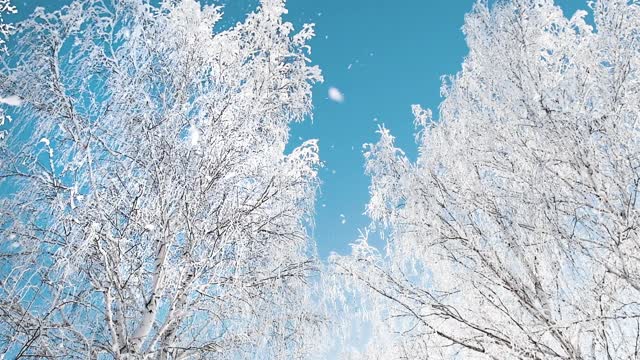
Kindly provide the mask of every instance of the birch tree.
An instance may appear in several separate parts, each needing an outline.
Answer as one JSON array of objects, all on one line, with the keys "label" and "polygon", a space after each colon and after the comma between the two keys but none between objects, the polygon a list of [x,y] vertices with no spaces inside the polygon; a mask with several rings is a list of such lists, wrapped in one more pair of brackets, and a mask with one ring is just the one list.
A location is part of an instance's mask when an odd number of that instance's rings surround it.
[{"label": "birch tree", "polygon": [[318,147],[313,139],[285,154],[289,122],[300,121],[311,112],[311,84],[322,80],[318,67],[310,66],[308,40],[315,34],[310,24],[297,31],[281,18],[286,11],[283,0],[266,0],[242,22],[222,31],[215,27],[223,12],[217,6],[202,6],[194,0],[166,0],[157,5],[145,0],[79,0],[50,13],[41,8],[17,27],[16,44],[0,75],[0,92],[15,94],[24,100],[0,156],[0,357],[162,359],[205,358],[301,358],[308,349],[307,336],[321,320],[309,305],[308,280],[316,267],[315,248],[306,231],[317,185]]},{"label": "birch tree", "polygon": [[[414,105],[418,133],[419,157],[412,163],[395,144],[389,130],[380,128],[381,141],[368,147],[366,168],[371,177],[371,198],[367,211],[386,240],[386,249],[380,252],[363,237],[356,245],[351,256],[334,258],[335,270],[353,280],[362,295],[373,298],[368,314],[379,334],[365,350],[364,358],[557,359],[636,359],[640,351],[640,262],[638,186],[640,182],[640,75],[640,3],[632,0],[599,0],[590,3],[594,28],[586,20],[586,10],[567,18],[551,0],[514,0],[495,3],[479,2],[467,16],[464,27],[469,52],[458,74],[445,79],[437,122],[428,111]],[[381,350],[376,341],[392,342]]]}]

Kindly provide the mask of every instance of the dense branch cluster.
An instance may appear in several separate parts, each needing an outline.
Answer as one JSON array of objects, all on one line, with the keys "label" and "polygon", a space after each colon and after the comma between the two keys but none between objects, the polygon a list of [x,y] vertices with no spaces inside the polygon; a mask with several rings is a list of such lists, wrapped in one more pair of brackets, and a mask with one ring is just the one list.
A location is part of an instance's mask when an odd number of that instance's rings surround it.
[{"label": "dense branch cluster", "polygon": [[319,320],[311,307],[307,280],[316,267],[315,251],[306,231],[316,192],[317,144],[312,140],[285,155],[289,122],[303,119],[311,109],[311,84],[322,79],[318,68],[308,66],[306,42],[314,35],[310,25],[293,35],[292,25],[280,19],[285,10],[282,0],[266,0],[245,21],[223,31],[212,31],[221,14],[219,7],[201,6],[193,0],[163,2],[159,7],[140,1],[82,0],[50,13],[40,8],[18,28],[16,57],[7,63],[0,77],[0,90],[18,95],[25,103],[7,141],[1,149],[0,178],[8,192],[0,200],[0,258],[0,354],[54,358],[93,358],[106,355],[117,358],[186,358],[201,357],[238,358],[260,353],[262,357],[302,357],[306,341]]},{"label": "dense branch cluster", "polygon": [[460,73],[445,82],[439,122],[433,122],[430,112],[415,106],[420,156],[413,164],[393,144],[393,137],[382,127],[380,143],[369,146],[367,169],[372,178],[369,214],[384,231],[389,244],[385,256],[375,253],[364,238],[357,244],[351,257],[335,258],[336,270],[350,276],[378,301],[371,306],[382,332],[366,352],[365,358],[423,354],[434,358],[635,359],[640,351],[640,241],[640,207],[637,202],[640,179],[640,33],[640,5],[634,1],[602,0],[592,3],[595,29],[585,21],[586,12],[580,11],[568,19],[551,0],[515,0],[490,6],[480,2],[467,17],[464,28],[470,52]]},{"label": "dense branch cluster", "polygon": [[[463,25],[470,52],[457,75],[445,78],[438,117],[414,104],[419,157],[411,162],[382,125],[379,143],[366,145],[366,172],[372,177],[367,212],[373,221],[346,256],[332,255],[326,267],[316,259],[315,245],[310,235],[320,162],[316,139],[286,152],[290,123],[311,115],[311,87],[323,77],[309,59],[312,24],[297,31],[281,18],[286,12],[283,0],[261,0],[259,8],[234,26],[220,30],[221,8],[188,0],[76,0],[52,13],[40,8],[17,26],[0,74],[0,103],[22,105],[12,110],[16,117],[0,149],[0,358],[231,359],[255,358],[444,359],[635,359],[640,357],[640,208],[637,202],[640,180],[640,3],[635,0],[597,0],[568,18],[552,0],[478,1]],[[13,30],[0,19],[0,45]],[[0,0],[0,13],[16,11],[7,0]],[[385,240],[384,250],[370,244],[371,236]]]}]

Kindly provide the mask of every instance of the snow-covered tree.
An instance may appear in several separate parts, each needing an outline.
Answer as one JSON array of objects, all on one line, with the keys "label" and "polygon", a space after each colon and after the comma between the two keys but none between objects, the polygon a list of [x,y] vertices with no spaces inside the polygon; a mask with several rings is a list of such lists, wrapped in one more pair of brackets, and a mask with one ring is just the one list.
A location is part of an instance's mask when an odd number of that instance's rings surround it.
[{"label": "snow-covered tree", "polygon": [[[12,5],[10,0],[0,0],[0,55],[4,55],[6,48],[6,41],[11,33],[14,29],[13,26],[5,21],[3,14],[15,14],[17,11],[16,7]],[[5,97],[0,97],[0,127],[4,126],[6,122],[11,120],[11,117],[5,113],[4,105],[14,106],[19,104],[19,99],[14,96],[9,95]],[[0,141],[4,138],[5,134],[4,130],[0,130]]]},{"label": "snow-covered tree", "polygon": [[309,64],[307,42],[314,34],[311,24],[294,33],[292,25],[281,18],[286,11],[283,0],[263,0],[258,10],[231,28],[222,30],[214,28],[222,13],[218,6],[202,6],[193,0],[164,0],[157,6],[146,0],[79,0],[51,13],[39,7],[29,19],[19,25],[14,48],[0,75],[0,93],[13,93],[23,101],[0,153],[0,343],[0,357],[77,358],[304,358],[310,331],[322,321],[311,305],[307,281],[316,267],[315,248],[306,231],[315,196],[319,163],[316,141],[310,141],[285,154],[290,122],[301,120],[311,112],[311,84],[322,79],[318,68]]},{"label": "snow-covered tree", "polygon": [[[640,349],[640,206],[637,202],[640,168],[640,3],[633,0],[599,0],[590,3],[594,29],[583,10],[567,19],[552,0],[511,0],[490,5],[481,0],[466,18],[464,28],[469,50],[460,73],[445,80],[438,121],[433,121],[430,112],[415,105],[419,147],[418,161],[412,163],[394,144],[392,135],[382,127],[381,140],[367,151],[367,170],[372,178],[368,213],[388,241],[381,255],[362,238],[351,256],[334,258],[335,269],[360,284],[360,296],[372,296],[367,317],[378,328],[364,358],[406,357],[478,359],[637,359]],[[384,349],[389,357],[382,354],[376,340],[393,343]]]},{"label": "snow-covered tree", "polygon": [[0,48],[4,51],[6,40],[13,30],[13,26],[5,22],[3,14],[14,14],[18,11],[15,6],[11,4],[11,0],[0,0]]}]

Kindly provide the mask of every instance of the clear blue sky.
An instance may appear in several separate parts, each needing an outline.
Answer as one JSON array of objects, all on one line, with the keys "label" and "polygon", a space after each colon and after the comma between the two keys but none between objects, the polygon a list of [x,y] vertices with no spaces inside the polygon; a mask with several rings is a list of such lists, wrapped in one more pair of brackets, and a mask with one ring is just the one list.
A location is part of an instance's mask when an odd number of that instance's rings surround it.
[{"label": "clear blue sky", "polygon": [[[413,121],[410,105],[417,103],[433,109],[435,115],[440,101],[441,75],[457,73],[468,50],[461,29],[465,14],[472,9],[475,0],[452,0],[448,1],[410,0],[383,1],[359,0],[289,0],[289,19],[296,24],[303,21],[316,23],[317,36],[312,43],[312,60],[323,69],[325,83],[316,87],[314,94],[314,120],[293,127],[291,144],[299,143],[298,137],[320,139],[321,157],[327,165],[321,172],[323,183],[317,206],[315,235],[321,257],[326,257],[332,250],[345,254],[350,251],[349,246],[358,236],[358,229],[366,226],[370,221],[362,214],[368,199],[369,178],[364,175],[363,143],[377,141],[376,128],[382,123],[391,130],[398,144],[413,159],[416,154]],[[586,8],[586,0],[556,0],[569,17],[579,8]],[[342,104],[328,100],[327,90],[333,86],[341,90],[346,98]],[[340,214],[345,215],[346,223],[342,224]]]},{"label": "clear blue sky", "polygon": [[[376,129],[384,123],[397,138],[398,144],[412,156],[415,151],[413,140],[413,120],[410,104],[418,103],[435,108],[439,102],[440,79],[441,75],[457,72],[467,51],[461,29],[465,13],[471,9],[474,0],[438,1],[410,0],[388,1],[290,0],[290,16],[295,24],[297,16],[317,23],[317,37],[312,43],[312,58],[323,70],[325,83],[316,87],[314,95],[314,120],[293,127],[291,143],[297,143],[299,138],[320,138],[321,157],[326,165],[321,174],[323,184],[317,206],[315,234],[321,257],[325,257],[332,251],[347,253],[350,245],[358,236],[358,229],[366,226],[369,221],[362,213],[368,200],[369,179],[364,174],[364,159],[362,153],[362,144],[377,141]],[[341,90],[345,97],[344,103],[333,102],[327,98],[328,88],[333,86]],[[342,225],[341,213],[347,222]]]},{"label": "clear blue sky", "polygon": [[[291,138],[292,147],[311,137],[320,139],[321,154],[326,166],[321,170],[322,188],[317,202],[316,223],[314,234],[322,259],[332,251],[344,254],[349,252],[349,244],[357,238],[359,228],[364,228],[369,222],[362,214],[368,199],[368,178],[364,175],[362,149],[362,144],[377,141],[375,130],[382,123],[397,137],[397,144],[413,158],[416,150],[413,140],[413,120],[409,105],[417,103],[435,110],[441,100],[439,94],[441,76],[458,72],[467,50],[461,30],[465,13],[470,11],[475,0],[397,0],[393,1],[373,0],[288,0],[288,19],[299,29],[302,23],[315,22],[317,35],[312,42],[312,61],[323,69],[325,81],[314,89],[314,120],[294,125]],[[225,4],[227,16],[223,21],[223,26],[232,24],[257,6],[258,0],[205,0],[201,2]],[[49,10],[67,4],[70,0],[15,0],[21,14],[8,20],[23,18],[37,6],[46,6]],[[586,8],[586,0],[555,0],[570,17],[577,8]],[[343,104],[329,100],[327,94],[329,87],[337,87],[346,96]]]}]

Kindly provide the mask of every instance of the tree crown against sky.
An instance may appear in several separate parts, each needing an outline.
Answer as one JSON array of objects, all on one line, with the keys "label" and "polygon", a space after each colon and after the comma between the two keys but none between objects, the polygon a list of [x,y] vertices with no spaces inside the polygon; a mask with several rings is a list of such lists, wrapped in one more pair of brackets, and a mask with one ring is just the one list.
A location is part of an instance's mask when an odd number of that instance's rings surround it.
[{"label": "tree crown against sky", "polygon": [[243,22],[223,31],[212,31],[221,14],[219,7],[203,6],[192,0],[162,2],[158,7],[139,0],[115,1],[81,0],[50,13],[39,7],[29,19],[17,25],[16,44],[0,75],[0,92],[19,96],[24,102],[1,150],[0,176],[5,192],[0,199],[1,276],[0,287],[0,352],[8,356],[83,358],[106,356],[117,358],[182,358],[205,357],[235,358],[258,354],[263,357],[303,357],[320,319],[310,304],[308,278],[316,270],[315,247],[306,232],[317,188],[318,148],[312,140],[284,155],[289,122],[301,120],[311,111],[311,85],[322,80],[319,69],[308,65],[308,40],[315,34],[311,25],[296,33],[281,17],[286,10],[281,0],[267,0]]},{"label": "tree crown against sky", "polygon": [[629,359],[637,357],[640,315],[637,301],[640,269],[638,185],[640,181],[639,113],[640,52],[640,6],[633,1],[603,0],[591,3],[595,24],[586,23],[584,10],[567,19],[552,0],[513,0],[489,6],[480,2],[466,18],[464,29],[470,51],[459,74],[445,79],[438,121],[433,121],[430,111],[414,106],[420,157],[412,164],[396,146],[389,131],[381,127],[379,142],[368,147],[366,168],[371,177],[371,199],[367,212],[388,238],[386,252],[379,252],[362,239],[355,247],[352,256],[334,258],[336,271],[354,279],[365,297],[373,297],[367,317],[373,318],[375,335],[364,358],[433,356],[437,358],[491,358],[564,359],[603,358]]},{"label": "tree crown against sky", "polygon": [[[380,127],[380,142],[366,146],[366,171],[371,177],[371,198],[367,212],[374,222],[348,256],[333,256],[319,281],[311,276],[323,265],[316,260],[313,241],[307,233],[318,183],[318,143],[312,140],[285,154],[290,124],[311,114],[311,86],[322,78],[318,69],[307,64],[313,27],[305,26],[297,33],[281,17],[286,11],[283,1],[267,0],[244,21],[228,29],[213,32],[222,10],[190,0],[168,0],[155,7],[142,0],[81,0],[52,13],[41,9],[18,27],[17,42],[0,75],[0,93],[25,100],[2,146],[0,212],[0,350],[7,356],[149,358],[307,358],[329,354],[320,344],[329,336],[371,332],[363,352],[348,343],[338,351],[344,358],[505,358],[539,359],[636,358],[640,333],[637,190],[640,161],[637,144],[639,4],[623,0],[601,0],[591,3],[594,23],[590,25],[583,10],[567,18],[552,0],[517,0],[477,4],[465,20],[464,31],[470,51],[459,74],[446,78],[437,122],[430,111],[414,105],[419,156],[414,163],[397,147],[389,130]],[[378,230],[387,241],[385,250],[368,244],[367,234]]]}]

